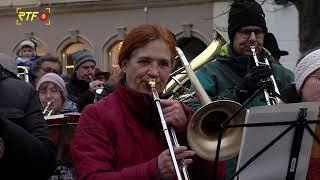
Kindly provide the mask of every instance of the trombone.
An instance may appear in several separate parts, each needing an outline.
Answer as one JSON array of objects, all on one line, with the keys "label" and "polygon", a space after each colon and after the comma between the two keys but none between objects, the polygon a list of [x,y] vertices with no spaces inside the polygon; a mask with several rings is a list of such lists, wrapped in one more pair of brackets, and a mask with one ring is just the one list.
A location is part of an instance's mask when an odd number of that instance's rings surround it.
[{"label": "trombone", "polygon": [[170,127],[170,131],[169,133],[168,128],[161,108],[160,101],[158,93],[156,89],[156,79],[154,78],[150,78],[149,80],[148,78],[148,83],[151,88],[155,104],[156,104],[157,108],[160,118],[164,134],[166,139],[170,154],[174,167],[178,180],[189,180],[188,172],[187,171],[187,167],[182,163],[182,168],[183,177],[182,179],[182,175],[179,169],[178,163],[174,152],[173,145],[176,147],[179,147],[179,144],[174,130],[173,127]]},{"label": "trombone", "polygon": [[[178,54],[192,85],[194,86],[196,94],[199,100],[202,107],[194,114],[191,120],[188,125],[187,133],[187,137],[188,143],[192,150],[194,150],[197,155],[204,159],[212,161],[216,158],[218,143],[219,145],[219,140],[218,135],[221,128],[220,124],[228,119],[234,115],[242,106],[238,103],[233,101],[227,100],[222,100],[211,102],[211,100],[205,91],[197,78],[184,54],[180,48],[176,47]],[[219,158],[222,160],[226,160],[236,156],[240,150],[242,132],[242,128],[234,128],[228,129],[222,133],[226,136],[221,139],[220,150],[221,150]],[[230,122],[230,124],[240,124],[244,122],[246,114],[246,110],[242,109]]]}]

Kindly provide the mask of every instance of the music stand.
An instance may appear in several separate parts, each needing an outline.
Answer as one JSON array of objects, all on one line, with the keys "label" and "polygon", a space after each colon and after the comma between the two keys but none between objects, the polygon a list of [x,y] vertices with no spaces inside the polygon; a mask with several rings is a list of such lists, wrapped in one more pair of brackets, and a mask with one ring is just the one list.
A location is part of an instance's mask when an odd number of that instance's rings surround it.
[{"label": "music stand", "polygon": [[[306,129],[317,143],[320,144],[320,140],[317,136],[309,126],[308,124],[320,123],[320,120],[315,120],[316,118],[307,122],[305,118],[306,113],[305,109],[300,109],[300,115],[298,119],[293,121],[283,121],[275,122],[270,120],[265,122],[259,123],[230,124],[229,124],[252,100],[257,97],[259,93],[266,89],[275,97],[281,98],[281,96],[276,92],[268,86],[268,83],[264,83],[263,85],[252,94],[234,114],[222,123],[220,123],[217,146],[214,163],[214,167],[213,174],[217,179],[217,173],[219,157],[221,144],[222,139],[224,130],[231,128],[254,127],[272,126],[285,125],[290,125],[289,127],[258,152],[252,156],[249,160],[234,173],[228,180],[232,180],[236,177],[248,166],[266,151],[275,143],[285,135],[292,129],[295,127],[295,135],[294,139],[298,139],[299,141],[292,144],[292,151],[290,157],[290,161],[288,164],[287,175],[286,180],[295,180],[296,168],[296,164],[298,163],[294,157],[299,157],[300,150],[302,137],[304,129]],[[319,107],[319,103],[315,103],[318,104],[318,109]],[[260,173],[263,170],[259,170]],[[291,164],[291,166],[288,165]]]},{"label": "music stand", "polygon": [[238,176],[238,179],[253,180],[257,179],[262,180],[273,179],[271,180],[296,179],[305,179],[308,167],[313,139],[315,126],[315,120],[318,116],[320,103],[299,103],[295,104],[281,104],[274,106],[263,106],[250,108],[250,110],[246,118],[246,125],[252,127],[245,127],[243,132],[241,148],[238,163],[237,171],[231,179]]}]

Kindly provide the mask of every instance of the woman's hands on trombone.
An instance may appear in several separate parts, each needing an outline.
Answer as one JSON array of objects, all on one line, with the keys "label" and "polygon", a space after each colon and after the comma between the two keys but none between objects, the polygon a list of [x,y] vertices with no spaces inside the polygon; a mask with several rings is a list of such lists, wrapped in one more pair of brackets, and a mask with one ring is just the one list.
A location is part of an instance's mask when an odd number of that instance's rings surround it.
[{"label": "woman's hands on trombone", "polygon": [[[172,100],[160,99],[160,101],[164,118],[167,124],[169,124],[172,136],[175,136],[174,130],[177,130],[179,132],[185,131],[187,129],[188,121],[187,117],[184,111],[181,103],[177,100]],[[158,158],[158,166],[160,174],[161,179],[171,179],[177,175],[174,167],[172,159],[168,148],[160,154]],[[187,165],[191,164],[194,161],[190,158],[195,155],[194,151],[190,150],[185,146],[179,146],[178,141],[174,142],[176,138],[172,137],[173,141],[173,148],[175,156],[177,161],[180,165],[180,171],[184,168],[186,169]],[[189,180],[185,178],[188,177],[187,172],[186,172],[184,180]]]},{"label": "woman's hands on trombone", "polygon": [[[173,165],[169,150],[167,149],[160,154],[158,158],[158,166],[161,180],[171,179],[174,177],[176,177],[176,173]],[[175,147],[174,150],[176,157],[177,161],[179,162],[183,161],[184,165],[186,165],[186,166],[192,163],[194,161],[190,158],[195,155],[195,152],[191,150],[187,150],[189,149],[185,146],[181,146],[179,147]]]},{"label": "woman's hands on trombone", "polygon": [[185,130],[186,130],[188,124],[188,120],[186,115],[182,108],[182,107],[181,103],[177,100],[171,100],[161,99],[160,101],[161,105],[165,120],[167,123],[168,124],[174,127],[177,132],[181,132]]}]

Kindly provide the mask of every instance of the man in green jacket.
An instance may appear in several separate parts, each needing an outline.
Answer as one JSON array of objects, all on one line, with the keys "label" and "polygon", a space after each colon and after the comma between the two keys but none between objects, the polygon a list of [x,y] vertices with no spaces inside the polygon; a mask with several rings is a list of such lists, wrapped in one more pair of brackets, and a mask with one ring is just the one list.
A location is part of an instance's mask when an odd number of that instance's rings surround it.
[{"label": "man in green jacket", "polygon": [[[270,52],[266,49],[263,46],[264,37],[267,32],[267,29],[265,19],[265,15],[260,5],[256,2],[252,0],[244,0],[242,1],[235,1],[231,6],[228,22],[228,32],[230,43],[225,45],[221,48],[220,53],[216,58],[216,59],[205,65],[196,72],[197,77],[212,100],[219,100],[226,99],[236,101],[242,104],[258,89],[263,85],[263,82],[273,74],[278,85],[279,89],[290,83],[284,72],[283,66],[272,66],[272,62],[268,62],[272,67],[265,65],[256,66],[252,54],[250,46],[255,46],[257,56],[260,62],[264,62],[265,58],[272,60]],[[247,108],[257,106],[266,105],[264,94],[262,92],[247,104]],[[227,161],[227,180],[235,172],[237,160],[237,157]],[[199,102],[195,102],[190,105],[196,110],[199,106]]]}]

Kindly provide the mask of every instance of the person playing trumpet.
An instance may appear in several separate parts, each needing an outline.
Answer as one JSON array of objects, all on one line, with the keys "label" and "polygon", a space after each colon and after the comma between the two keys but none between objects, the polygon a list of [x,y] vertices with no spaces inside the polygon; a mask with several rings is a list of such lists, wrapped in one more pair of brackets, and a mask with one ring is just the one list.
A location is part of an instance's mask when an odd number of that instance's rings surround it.
[{"label": "person playing trumpet", "polygon": [[[103,180],[107,179],[118,180],[146,180],[175,179],[175,173],[170,155],[165,141],[160,122],[160,118],[154,103],[149,82],[150,77],[156,79],[156,90],[161,95],[164,89],[175,64],[176,44],[173,36],[171,32],[165,28],[157,25],[141,25],[131,30],[125,39],[121,48],[118,61],[122,73],[121,80],[113,92],[96,103],[86,107],[82,112],[71,147],[71,151],[77,179],[88,179]],[[160,99],[165,121],[175,128],[182,146],[174,148],[177,160],[189,166],[190,179],[212,179],[212,169],[211,164],[196,157],[194,151],[188,149],[186,142],[186,129],[193,112],[190,108],[176,100],[172,100]],[[220,168],[224,168],[221,164]]]},{"label": "person playing trumpet", "polygon": [[[67,98],[67,92],[64,81],[58,74],[54,73],[48,73],[41,77],[36,85],[36,89],[38,92],[41,105],[44,110],[43,114],[46,116],[69,113],[74,112],[78,112],[77,105],[73,102]],[[53,174],[49,179],[59,179],[68,176],[68,178],[74,179],[73,176],[73,168],[67,163],[60,163]],[[62,147],[58,147],[58,149],[60,148]]]},{"label": "person playing trumpet", "polygon": [[103,82],[99,80],[94,80],[95,76],[95,69],[96,65],[95,58],[91,51],[85,49],[81,49],[71,55],[74,65],[74,72],[71,76],[70,81],[66,86],[68,93],[68,98],[77,104],[80,112],[85,106],[94,102],[96,90],[100,88],[103,84]]},{"label": "person playing trumpet", "polygon": [[78,112],[77,104],[73,102],[67,98],[68,94],[63,79],[58,75],[54,73],[48,73],[46,74],[40,78],[36,86],[36,90],[38,91],[40,101],[43,109],[47,109],[47,112],[50,112],[50,115],[61,114],[72,112]]},{"label": "person playing trumpet", "polygon": [[[279,89],[284,88],[278,85],[283,85],[290,84],[290,78],[285,77],[285,73],[280,73],[286,70],[281,66],[273,66],[270,61],[271,68],[267,65],[262,65],[256,66],[253,57],[253,53],[250,47],[254,46],[257,57],[260,62],[264,62],[265,58],[271,60],[272,58],[270,52],[263,47],[264,37],[267,32],[267,28],[265,19],[265,15],[260,4],[252,0],[239,0],[232,3],[229,13],[228,26],[228,34],[230,42],[221,47],[219,54],[214,61],[212,61],[205,65],[196,72],[196,75],[205,90],[212,100],[232,100],[242,104],[256,91],[264,84],[271,75],[274,75],[274,77]],[[263,91],[246,105],[248,107],[266,105],[266,102]],[[227,168],[227,180],[235,172],[237,161],[237,156],[231,160],[228,160],[226,164]],[[199,109],[199,102],[193,101],[188,104],[195,109]]]}]

